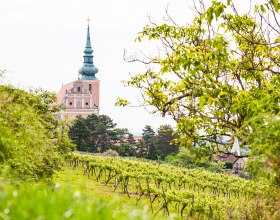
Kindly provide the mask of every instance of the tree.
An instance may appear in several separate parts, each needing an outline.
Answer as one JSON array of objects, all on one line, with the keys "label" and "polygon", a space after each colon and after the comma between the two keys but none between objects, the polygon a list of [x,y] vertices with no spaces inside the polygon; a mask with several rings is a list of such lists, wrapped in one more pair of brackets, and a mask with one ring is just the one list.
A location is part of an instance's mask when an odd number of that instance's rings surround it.
[{"label": "tree", "polygon": [[146,125],[143,131],[142,135],[143,143],[142,148],[143,146],[146,150],[148,160],[149,159],[156,160],[158,155],[157,149],[155,144],[154,143],[155,132],[154,131],[150,125]]},{"label": "tree", "polygon": [[116,143],[122,140],[123,136],[127,134],[129,130],[125,129],[116,128],[117,125],[113,121],[109,116],[103,115],[98,116],[94,114],[84,117],[78,116],[73,123],[70,129],[70,136],[73,141],[77,146],[78,150],[92,152],[97,152],[101,153],[111,148],[113,148]]},{"label": "tree", "polygon": [[[266,124],[266,117],[279,115],[280,85],[280,61],[279,50],[280,46],[279,33],[280,26],[279,17],[279,1],[269,1],[261,5],[254,4],[245,12],[239,11],[233,1],[224,2],[216,0],[209,7],[203,6],[203,1],[199,1],[199,5],[195,5],[196,15],[192,22],[186,26],[177,25],[168,14],[169,22],[159,25],[152,22],[139,33],[137,40],[141,41],[145,38],[163,43],[158,56],[141,58],[135,57],[125,58],[130,62],[142,62],[148,67],[146,72],[132,76],[125,84],[140,89],[143,96],[143,104],[155,107],[154,112],[172,116],[177,123],[177,132],[181,146],[192,148],[194,153],[199,156],[210,155],[214,153],[226,151],[230,143],[221,140],[221,136],[237,136],[242,145],[248,145],[254,148],[254,142],[246,137],[254,133],[259,128],[253,127],[255,116],[261,116]],[[116,104],[124,105],[129,102],[120,98]]]},{"label": "tree", "polygon": [[264,177],[269,179],[280,186],[280,124],[280,117],[267,117],[257,116],[257,118],[254,118],[249,122],[254,131],[245,137],[248,142],[252,143],[252,155],[255,155],[249,161],[246,165],[246,171],[254,178]]},{"label": "tree", "polygon": [[136,144],[136,142],[133,135],[134,134],[128,133],[128,137],[127,142],[129,145],[134,147]]},{"label": "tree", "polygon": [[77,150],[82,151],[90,151],[90,150],[87,145],[87,138],[89,137],[90,133],[90,131],[86,123],[86,120],[80,116],[77,116],[77,118],[74,123],[74,126],[71,127],[69,133],[70,138],[72,139],[73,143],[75,143],[77,147]]},{"label": "tree", "polygon": [[[136,151],[136,142],[133,136],[133,134],[129,133],[127,129],[120,129],[119,128],[120,132],[118,136],[117,141],[119,144],[120,145],[116,147],[116,149],[118,152],[120,156],[127,157],[135,157],[137,156]],[[127,135],[128,134],[127,138],[123,135]]]},{"label": "tree", "polygon": [[128,135],[128,137],[131,135],[126,127],[125,129],[123,128],[116,128],[115,128],[113,133],[112,131],[111,137],[113,141],[113,143],[114,143],[122,144],[127,142],[130,140],[128,140],[124,137]]},{"label": "tree", "polygon": [[135,152],[136,150],[136,157],[141,158],[147,158],[148,154],[148,150],[147,146],[142,138],[136,145]]},{"label": "tree", "polygon": [[29,92],[6,85],[0,85],[0,164],[1,170],[0,174],[8,178],[14,182],[23,181],[44,181],[51,182],[54,171],[59,169],[60,165],[60,155],[68,152],[73,149],[73,145],[69,139],[65,130],[67,126],[62,122],[58,121],[54,116],[58,109],[53,103],[55,102],[55,94],[40,90],[33,91]]},{"label": "tree", "polygon": [[115,134],[115,129],[116,125],[111,118],[105,115],[101,115],[97,117],[98,119],[96,123],[96,127],[92,130],[91,131],[91,137],[95,144],[98,152],[103,152],[109,149],[111,144],[111,140],[114,138]]},{"label": "tree", "polygon": [[174,131],[170,125],[162,125],[157,129],[157,133],[154,139],[154,143],[157,149],[159,157],[160,156],[163,160],[168,154],[177,153],[178,151],[178,145],[174,143],[171,142],[174,141],[175,137],[174,138],[173,133]]},{"label": "tree", "polygon": [[118,148],[117,146],[117,150],[120,156],[125,157],[133,157],[137,156],[135,149],[135,146],[131,145],[128,143],[125,143],[121,144]]}]

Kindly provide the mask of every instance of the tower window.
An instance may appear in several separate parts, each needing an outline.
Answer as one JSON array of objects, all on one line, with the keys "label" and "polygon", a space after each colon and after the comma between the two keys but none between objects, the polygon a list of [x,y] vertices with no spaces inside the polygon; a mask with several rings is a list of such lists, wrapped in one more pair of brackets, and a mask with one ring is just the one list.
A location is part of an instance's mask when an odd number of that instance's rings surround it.
[{"label": "tower window", "polygon": [[72,102],[68,103],[71,105],[72,105]]},{"label": "tower window", "polygon": [[86,105],[88,105],[88,102],[86,102]]},{"label": "tower window", "polygon": [[89,84],[89,89],[90,93],[92,90],[92,86],[93,85]]},{"label": "tower window", "polygon": [[80,87],[77,87],[78,92],[80,92]]}]

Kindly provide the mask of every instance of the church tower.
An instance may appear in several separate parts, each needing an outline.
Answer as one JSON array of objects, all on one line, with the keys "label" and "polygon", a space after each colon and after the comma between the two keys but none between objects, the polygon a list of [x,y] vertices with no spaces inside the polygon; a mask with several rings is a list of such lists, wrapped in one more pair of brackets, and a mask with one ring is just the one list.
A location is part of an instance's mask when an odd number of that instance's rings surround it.
[{"label": "church tower", "polygon": [[62,87],[57,95],[58,103],[62,104],[62,108],[60,116],[61,119],[66,119],[74,117],[79,115],[86,116],[92,114],[99,115],[99,80],[94,76],[98,73],[98,68],[94,66],[93,61],[93,50],[91,46],[90,33],[89,22],[88,24],[87,31],[86,46],[84,50],[84,57],[83,65],[79,71],[79,76],[77,80],[69,83],[63,86]]},{"label": "church tower", "polygon": [[88,23],[87,31],[87,35],[86,46],[84,52],[84,59],[83,66],[79,71],[80,76],[81,74],[81,80],[96,80],[95,74],[99,71],[98,70],[93,64],[93,57],[92,52],[93,54],[93,49],[91,48],[90,33],[89,25]]}]

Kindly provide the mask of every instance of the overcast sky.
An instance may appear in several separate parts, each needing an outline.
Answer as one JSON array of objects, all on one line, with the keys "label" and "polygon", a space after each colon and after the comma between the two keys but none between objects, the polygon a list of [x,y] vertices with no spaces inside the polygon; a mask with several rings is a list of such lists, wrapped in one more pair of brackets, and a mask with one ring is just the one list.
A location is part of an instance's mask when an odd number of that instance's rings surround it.
[{"label": "overcast sky", "polygon": [[192,1],[184,0],[58,0],[0,0],[0,69],[7,69],[6,80],[16,86],[27,89],[40,87],[49,91],[58,92],[62,85],[77,79],[78,69],[83,65],[83,52],[86,41],[86,20],[88,16],[91,20],[90,26],[92,46],[94,50],[94,64],[100,69],[96,77],[101,80],[100,103],[100,113],[108,115],[121,127],[126,128],[135,133],[141,133],[145,125],[152,125],[155,129],[161,124],[175,124],[172,120],[151,115],[142,108],[123,108],[114,106],[117,97],[122,97],[130,99],[137,103],[139,93],[136,89],[126,88],[122,85],[121,80],[129,79],[129,73],[134,74],[144,72],[145,66],[127,63],[123,59],[123,52],[125,48],[131,54],[142,50],[146,53],[151,54],[156,51],[148,49],[143,44],[133,42],[137,35],[145,25],[149,23],[147,15],[151,14],[154,20],[161,22],[165,16],[165,9],[169,4],[169,13],[181,24],[186,24],[194,14],[188,7]]}]

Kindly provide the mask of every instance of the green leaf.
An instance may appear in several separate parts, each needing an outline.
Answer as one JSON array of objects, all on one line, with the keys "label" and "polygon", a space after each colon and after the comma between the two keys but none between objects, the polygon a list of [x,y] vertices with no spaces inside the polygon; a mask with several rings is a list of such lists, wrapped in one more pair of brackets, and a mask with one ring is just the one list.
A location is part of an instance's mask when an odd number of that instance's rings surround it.
[{"label": "green leaf", "polygon": [[266,13],[266,10],[264,6],[265,5],[261,5],[260,7],[262,12],[265,13]]},{"label": "green leaf", "polygon": [[270,5],[271,3],[276,12],[278,12],[280,7],[280,5],[278,1],[279,0],[271,0],[270,3]]},{"label": "green leaf", "polygon": [[226,95],[228,95],[228,92],[222,91],[221,91],[218,96],[220,97]]},{"label": "green leaf", "polygon": [[224,11],[224,7],[225,9],[224,5],[220,4],[216,6],[215,9],[215,15],[217,19]]},{"label": "green leaf", "polygon": [[124,107],[130,105],[128,104],[132,104],[127,100],[122,98],[117,98],[117,100],[114,105],[116,106],[120,106]]},{"label": "green leaf", "polygon": [[208,9],[206,13],[206,18],[209,24],[211,24],[213,19],[213,8],[212,7]]},{"label": "green leaf", "polygon": [[254,13],[255,13],[259,10],[259,6],[257,4],[254,8]]}]

